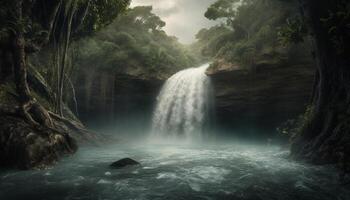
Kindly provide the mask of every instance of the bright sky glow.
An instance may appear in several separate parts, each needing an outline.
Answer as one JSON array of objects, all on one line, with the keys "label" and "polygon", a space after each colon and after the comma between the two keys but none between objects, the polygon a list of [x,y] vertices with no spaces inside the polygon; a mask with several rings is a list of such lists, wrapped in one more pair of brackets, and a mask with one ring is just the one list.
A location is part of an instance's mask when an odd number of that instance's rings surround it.
[{"label": "bright sky glow", "polygon": [[163,21],[165,21],[167,25],[164,29],[169,35],[173,35],[179,38],[179,41],[183,43],[190,43],[195,41],[195,35],[200,29],[212,26],[218,23],[205,18],[204,14],[206,10],[215,0],[132,0],[131,7],[140,6],[144,6],[149,5],[153,6],[153,12],[161,17]]}]

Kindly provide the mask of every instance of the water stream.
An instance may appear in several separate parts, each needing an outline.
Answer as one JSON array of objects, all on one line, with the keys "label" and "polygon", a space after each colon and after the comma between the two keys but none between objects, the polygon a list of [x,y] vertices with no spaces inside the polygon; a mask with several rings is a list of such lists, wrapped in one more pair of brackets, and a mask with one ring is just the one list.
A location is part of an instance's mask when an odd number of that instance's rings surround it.
[{"label": "water stream", "polygon": [[212,100],[212,96],[210,81],[209,77],[204,73],[209,66],[209,64],[205,64],[197,68],[192,68],[181,71],[169,78],[163,87],[159,95],[157,105],[154,114],[152,128],[153,139],[179,139],[177,138],[185,139],[189,141],[196,141],[201,139],[209,123]]},{"label": "water stream", "polygon": [[[310,166],[305,164],[298,163],[288,159],[288,151],[281,151],[280,147],[254,144],[241,144],[237,142],[231,143],[192,145],[150,145],[142,143],[136,144],[129,143],[100,147],[83,147],[76,155],[66,158],[53,168],[42,171],[9,171],[0,173],[0,200],[34,199],[41,200],[136,200],[177,200],[206,199],[261,200],[346,200],[350,198],[350,188],[339,184],[336,171],[331,167]],[[141,166],[131,167],[120,170],[109,169],[109,164],[123,157],[131,157],[141,162]]]}]

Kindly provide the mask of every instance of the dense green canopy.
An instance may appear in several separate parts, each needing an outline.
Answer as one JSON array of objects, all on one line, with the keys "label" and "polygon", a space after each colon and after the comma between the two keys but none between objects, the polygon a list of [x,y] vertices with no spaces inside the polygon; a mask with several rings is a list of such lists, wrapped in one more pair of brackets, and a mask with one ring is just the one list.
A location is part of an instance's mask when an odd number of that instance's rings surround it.
[{"label": "dense green canopy", "polygon": [[230,0],[219,0],[210,6],[205,14],[206,17],[211,20],[226,19],[225,23],[208,29],[202,29],[197,35],[198,42],[197,46],[201,46],[203,55],[214,57],[227,60],[227,61],[245,66],[252,66],[264,60],[279,62],[286,57],[290,50],[288,44],[284,45],[280,40],[279,36],[283,36],[280,32],[287,22],[291,22],[294,17],[300,13],[296,3],[291,1],[261,0],[246,0],[242,1]]},{"label": "dense green canopy", "polygon": [[125,71],[127,68],[136,70],[141,68],[144,73],[158,74],[169,73],[173,73],[183,68],[188,67],[194,63],[194,58],[188,55],[186,48],[178,42],[177,38],[167,35],[162,29],[166,24],[159,17],[152,13],[152,7],[147,6],[143,7],[137,7],[130,9],[123,15],[116,20],[109,26],[91,38],[81,40],[77,45],[79,48],[79,55],[78,66],[92,66],[96,68],[114,69],[117,71]]}]

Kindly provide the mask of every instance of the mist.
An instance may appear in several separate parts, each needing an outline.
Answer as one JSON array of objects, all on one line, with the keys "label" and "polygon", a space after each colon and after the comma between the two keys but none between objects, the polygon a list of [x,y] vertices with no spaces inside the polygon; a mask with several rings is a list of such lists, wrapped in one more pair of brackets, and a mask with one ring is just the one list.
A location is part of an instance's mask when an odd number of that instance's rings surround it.
[{"label": "mist", "polygon": [[349,124],[350,96],[349,47],[350,1],[310,0],[289,1],[271,0],[91,0],[47,1],[1,0],[0,8],[0,199],[71,200],[123,199],[148,200],[208,199],[215,200],[229,199],[240,200],[346,200],[350,199],[350,153]]}]

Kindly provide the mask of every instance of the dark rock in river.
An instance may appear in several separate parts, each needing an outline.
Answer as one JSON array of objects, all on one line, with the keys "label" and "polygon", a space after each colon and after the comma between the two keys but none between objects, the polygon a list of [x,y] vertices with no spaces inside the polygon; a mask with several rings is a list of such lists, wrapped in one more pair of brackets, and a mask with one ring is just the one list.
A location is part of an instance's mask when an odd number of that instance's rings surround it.
[{"label": "dark rock in river", "polygon": [[130,158],[125,158],[123,159],[122,159],[111,164],[110,167],[117,169],[123,168],[128,166],[139,165],[140,165],[140,163]]}]

